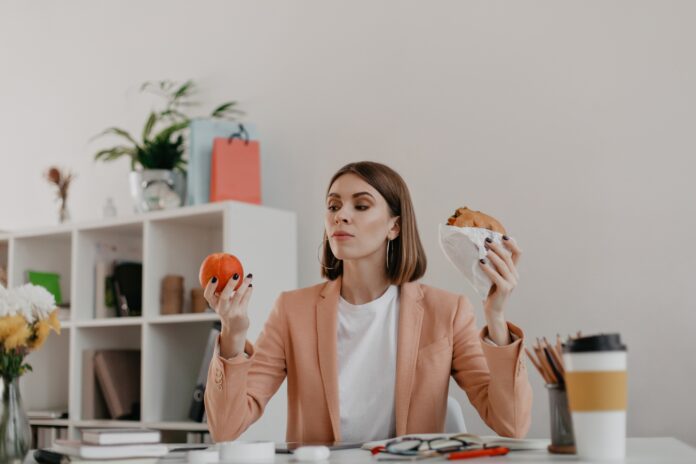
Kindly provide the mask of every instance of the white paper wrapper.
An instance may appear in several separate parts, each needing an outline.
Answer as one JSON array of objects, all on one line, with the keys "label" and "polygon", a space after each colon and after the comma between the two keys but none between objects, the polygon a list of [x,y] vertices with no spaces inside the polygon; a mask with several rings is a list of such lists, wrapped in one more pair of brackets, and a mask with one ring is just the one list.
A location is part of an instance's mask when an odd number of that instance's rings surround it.
[{"label": "white paper wrapper", "polygon": [[482,300],[486,299],[493,283],[480,267],[479,260],[486,257],[488,253],[484,245],[485,239],[490,237],[494,243],[502,244],[502,234],[484,228],[468,227],[459,227],[439,224],[439,241],[441,249],[447,258],[464,276],[472,285]]}]

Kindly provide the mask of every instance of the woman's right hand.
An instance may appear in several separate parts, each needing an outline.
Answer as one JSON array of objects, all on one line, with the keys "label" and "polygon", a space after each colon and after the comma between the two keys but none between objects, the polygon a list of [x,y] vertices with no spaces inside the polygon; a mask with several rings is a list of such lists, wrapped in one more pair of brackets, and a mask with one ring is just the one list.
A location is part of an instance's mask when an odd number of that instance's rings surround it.
[{"label": "woman's right hand", "polygon": [[238,284],[239,275],[235,274],[237,279],[232,276],[219,296],[215,291],[217,286],[217,279],[213,277],[208,283],[204,291],[204,295],[209,305],[220,316],[222,328],[220,340],[221,355],[226,358],[232,357],[244,351],[244,346],[249,325],[247,310],[250,298],[253,292],[253,288],[251,284],[252,274],[248,274],[237,291],[233,290]]}]

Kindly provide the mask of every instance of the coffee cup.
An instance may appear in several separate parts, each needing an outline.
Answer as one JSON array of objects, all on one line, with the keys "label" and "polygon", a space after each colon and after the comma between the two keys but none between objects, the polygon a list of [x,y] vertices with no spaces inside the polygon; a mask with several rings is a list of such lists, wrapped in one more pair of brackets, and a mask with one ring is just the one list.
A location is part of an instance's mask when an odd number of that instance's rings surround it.
[{"label": "coffee cup", "polygon": [[565,379],[573,427],[577,455],[580,459],[592,461],[624,459],[626,447],[627,365],[626,346],[621,343],[619,334],[605,334],[576,338],[566,343],[563,348],[563,356],[566,374]]}]

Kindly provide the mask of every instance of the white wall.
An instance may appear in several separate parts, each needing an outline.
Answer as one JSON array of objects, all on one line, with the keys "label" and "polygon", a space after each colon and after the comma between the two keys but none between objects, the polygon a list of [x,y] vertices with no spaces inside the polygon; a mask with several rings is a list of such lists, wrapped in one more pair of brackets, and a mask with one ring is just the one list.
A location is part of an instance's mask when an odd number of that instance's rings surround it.
[{"label": "white wall", "polygon": [[[580,331],[621,331],[630,353],[630,436],[675,436],[696,445],[696,414],[692,394],[696,389],[696,363],[693,356],[696,298],[690,288],[695,272],[696,191],[691,182],[696,164],[696,107],[695,2],[665,1],[556,2],[364,1],[221,2],[10,1],[0,3],[0,229],[54,223],[53,195],[39,173],[55,162],[78,171],[69,205],[75,221],[98,217],[106,196],[113,196],[121,214],[130,210],[127,182],[128,163],[94,164],[91,154],[103,145],[86,141],[107,126],[119,125],[139,133],[151,101],[136,91],[143,80],[196,78],[206,110],[230,97],[239,100],[263,133],[263,197],[266,204],[297,211],[300,225],[300,285],[309,285],[320,281],[316,253],[321,237],[324,193],[330,176],[346,162],[367,159],[385,162],[401,173],[410,187],[430,265],[424,282],[472,296],[470,289],[442,256],[436,241],[437,226],[458,206],[468,205],[499,217],[522,246],[521,281],[509,305],[509,318],[525,328],[530,338]],[[530,368],[535,394],[533,436],[548,435],[547,398],[538,375]],[[473,431],[484,431],[484,426],[469,407],[466,420]]]}]

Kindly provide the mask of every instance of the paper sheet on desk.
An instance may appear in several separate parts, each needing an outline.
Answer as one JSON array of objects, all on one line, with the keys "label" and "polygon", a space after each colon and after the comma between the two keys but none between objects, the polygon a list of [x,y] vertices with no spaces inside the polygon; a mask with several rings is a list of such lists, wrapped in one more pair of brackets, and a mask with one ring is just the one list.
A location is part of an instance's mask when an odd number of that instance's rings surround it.
[{"label": "paper sheet on desk", "polygon": [[[521,439],[505,437],[494,435],[479,436],[474,434],[448,433],[427,433],[423,434],[407,434],[396,438],[402,438],[410,436],[417,437],[423,439],[431,439],[439,437],[451,437],[456,436],[465,440],[473,444],[484,444],[487,446],[503,446],[508,448],[512,451],[531,450],[546,450],[550,443],[550,439],[539,439],[529,438]],[[378,446],[383,446],[392,439],[374,441],[365,443],[362,447],[362,449],[370,450]]]},{"label": "paper sheet on desk", "polygon": [[464,276],[472,285],[482,300],[486,299],[493,283],[480,267],[479,260],[486,257],[488,252],[484,245],[486,237],[491,239],[502,246],[502,234],[487,229],[474,227],[459,227],[439,224],[439,241],[441,249],[447,258]]}]

